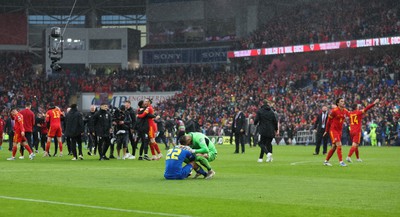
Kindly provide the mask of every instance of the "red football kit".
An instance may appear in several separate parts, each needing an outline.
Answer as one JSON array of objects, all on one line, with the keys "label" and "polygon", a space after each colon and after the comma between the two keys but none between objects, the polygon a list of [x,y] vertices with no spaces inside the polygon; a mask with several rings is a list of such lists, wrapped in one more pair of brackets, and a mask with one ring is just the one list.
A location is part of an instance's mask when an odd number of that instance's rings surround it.
[{"label": "red football kit", "polygon": [[345,116],[349,116],[349,112],[346,108],[340,109],[339,107],[335,107],[337,108],[332,109],[328,117],[328,120],[326,130],[329,133],[332,143],[340,142],[341,140],[342,135],[343,123],[345,119]]},{"label": "red football kit", "polygon": [[[3,137],[3,134],[5,125],[5,121],[0,117],[0,141]],[[1,142],[0,144],[1,146]]]},{"label": "red football kit", "polygon": [[366,107],[366,108],[361,110],[357,110],[349,112],[350,124],[350,137],[352,141],[353,142],[359,144],[361,140],[361,131],[363,114],[374,106],[376,104],[371,104]]},{"label": "red football kit", "polygon": [[[149,139],[155,138],[155,137],[157,130],[157,126],[155,122],[154,123],[154,118],[148,118],[149,130],[148,135]],[[136,115],[140,118],[145,118],[148,114],[153,115],[154,115],[154,111],[151,105],[149,105],[142,114],[140,114]]]},{"label": "red football kit", "polygon": [[[154,121],[154,118],[152,117],[148,117],[149,130],[148,135],[149,139],[155,139],[157,131],[157,125]],[[150,140],[150,147],[153,157],[154,160],[157,160],[161,157],[156,157],[156,151],[160,156],[161,152],[157,143],[155,142],[151,142]],[[154,116],[154,111],[151,105],[152,104],[149,104],[143,113],[136,116],[139,118],[144,118],[149,114]]]},{"label": "red football kit", "polygon": [[[17,112],[16,114],[11,117],[15,120],[13,129],[14,131],[13,143],[12,154],[12,158],[14,158],[16,154],[17,150],[17,144],[20,143],[20,145],[25,147],[25,148],[29,153],[31,156],[32,152],[32,151],[28,144],[26,142],[27,140],[25,136],[22,136],[22,132],[25,133],[23,117],[22,114],[21,114]],[[21,152],[21,155],[23,155],[23,152]]]},{"label": "red football kit", "polygon": [[20,143],[26,141],[27,141],[26,137],[21,135],[22,131],[23,132],[25,133],[23,117],[22,114],[18,113],[14,115],[13,118],[15,122],[14,127],[14,133],[13,142],[16,143]]},{"label": "red football kit", "polygon": [[60,137],[62,136],[61,119],[62,114],[60,110],[61,109],[55,108],[47,111],[46,115],[46,119],[45,121],[46,123],[50,123],[50,127],[48,132],[48,136],[53,138],[54,137]]}]

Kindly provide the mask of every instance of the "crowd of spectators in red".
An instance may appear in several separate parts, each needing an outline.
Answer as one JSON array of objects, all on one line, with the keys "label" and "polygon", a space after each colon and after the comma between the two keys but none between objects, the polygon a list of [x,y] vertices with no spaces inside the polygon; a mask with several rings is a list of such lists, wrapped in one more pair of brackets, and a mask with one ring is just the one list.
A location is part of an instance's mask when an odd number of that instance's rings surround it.
[{"label": "crowd of spectators in red", "polygon": [[370,1],[350,0],[335,0],[333,1],[318,1],[300,2],[292,7],[288,7],[286,11],[282,11],[274,17],[266,22],[263,26],[252,33],[250,37],[244,38],[241,42],[241,49],[267,47],[284,46],[300,44],[307,44],[329,42],[364,38],[383,37],[400,35],[400,20],[399,15],[400,5],[396,1],[388,0],[374,0]]},{"label": "crowd of spectators in red", "polygon": [[69,85],[70,83],[66,77],[52,77],[46,78],[46,76],[41,73],[36,72],[33,68],[31,55],[27,53],[9,52],[0,53],[0,106],[9,108],[14,107],[24,108],[25,102],[31,102],[33,108],[38,108],[39,105],[43,108],[51,102],[53,102],[61,106],[65,106],[68,104],[69,96]]}]

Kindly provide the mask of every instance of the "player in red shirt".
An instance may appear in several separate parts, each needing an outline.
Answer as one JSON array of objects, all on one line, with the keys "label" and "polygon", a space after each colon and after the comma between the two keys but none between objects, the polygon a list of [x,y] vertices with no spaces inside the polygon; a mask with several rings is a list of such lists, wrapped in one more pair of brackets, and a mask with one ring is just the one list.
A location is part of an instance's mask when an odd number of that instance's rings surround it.
[{"label": "player in red shirt", "polygon": [[[163,157],[162,156],[161,152],[158,145],[155,140],[157,131],[157,125],[154,121],[154,109],[153,109],[151,104],[151,100],[147,98],[147,99],[144,100],[143,105],[143,106],[147,108],[145,110],[142,114],[138,114],[137,117],[140,118],[144,118],[149,115],[153,116],[152,117],[148,117],[149,130],[148,135],[150,142],[150,146],[152,154],[152,160],[158,160]],[[157,154],[156,156],[156,152],[157,150]]]},{"label": "player in red shirt", "polygon": [[0,150],[2,150],[3,134],[4,133],[5,121],[4,122],[3,117],[0,116]]},{"label": "player in red shirt", "polygon": [[358,104],[355,104],[353,107],[354,110],[349,113],[350,125],[350,137],[352,141],[352,146],[346,159],[347,161],[351,163],[352,162],[351,157],[354,152],[355,152],[357,160],[357,161],[361,162],[362,161],[359,157],[359,154],[358,147],[361,140],[361,130],[363,114],[373,107],[379,102],[379,99],[376,99],[373,103],[369,105],[364,109],[360,110]]},{"label": "player in red shirt", "polygon": [[343,124],[345,117],[349,115],[349,114],[348,110],[344,107],[345,103],[343,98],[338,98],[335,103],[337,107],[333,108],[329,114],[327,124],[324,135],[329,132],[330,139],[331,137],[332,147],[328,153],[325,162],[324,160],[324,165],[328,166],[332,166],[329,162],[329,160],[337,149],[337,154],[340,162],[340,166],[347,166],[342,160],[342,148],[341,150],[342,145],[341,141]]},{"label": "player in red shirt", "polygon": [[57,141],[59,146],[60,153],[59,156],[62,157],[62,148],[63,146],[61,138],[62,136],[61,119],[64,115],[62,111],[57,107],[52,104],[50,104],[50,109],[46,112],[46,116],[45,121],[50,127],[49,128],[48,134],[45,151],[43,157],[45,157],[49,156],[49,151],[51,142],[54,137],[57,137]]},{"label": "player in red shirt", "polygon": [[12,153],[12,157],[7,159],[8,160],[15,160],[15,155],[17,151],[17,146],[20,145],[25,147],[25,148],[29,153],[29,160],[33,160],[35,156],[28,144],[25,135],[25,131],[23,118],[22,114],[19,113],[16,108],[12,108],[11,111],[11,115],[15,122],[13,130],[14,130],[13,144]]},{"label": "player in red shirt", "polygon": [[[27,102],[25,105],[25,109],[21,110],[19,113],[23,116],[24,120],[25,136],[27,140],[27,142],[31,148],[32,150],[33,148],[33,143],[32,139],[33,133],[33,127],[35,124],[35,115],[32,111],[31,108],[32,106],[30,102]],[[21,154],[23,157],[23,151],[21,147]]]}]

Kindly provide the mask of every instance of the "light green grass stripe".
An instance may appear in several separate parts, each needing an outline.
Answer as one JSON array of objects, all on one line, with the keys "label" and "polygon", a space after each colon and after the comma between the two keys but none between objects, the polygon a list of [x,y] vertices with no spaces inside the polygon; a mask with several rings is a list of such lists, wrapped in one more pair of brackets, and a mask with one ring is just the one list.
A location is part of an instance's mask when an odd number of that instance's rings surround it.
[{"label": "light green grass stripe", "polygon": [[118,208],[106,207],[89,205],[81,204],[76,204],[63,202],[51,201],[34,199],[24,198],[15,197],[11,197],[0,195],[0,198],[4,199],[22,201],[32,202],[39,203],[52,204],[70,206],[88,208],[105,210],[132,213],[136,213],[154,215],[164,216],[185,217],[192,217],[187,215],[182,215],[166,213],[155,212],[136,210],[122,209]]}]

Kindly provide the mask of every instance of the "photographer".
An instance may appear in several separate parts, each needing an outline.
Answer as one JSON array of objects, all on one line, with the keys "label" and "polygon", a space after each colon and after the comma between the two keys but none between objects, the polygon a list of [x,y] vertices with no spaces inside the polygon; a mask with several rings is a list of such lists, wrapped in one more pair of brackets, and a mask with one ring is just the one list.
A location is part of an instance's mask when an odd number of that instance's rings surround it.
[{"label": "photographer", "polygon": [[118,155],[117,159],[121,159],[120,155],[121,147],[123,150],[123,154],[122,158],[123,160],[128,159],[134,159],[134,156],[133,156],[128,153],[127,152],[127,148],[129,139],[129,135],[130,125],[132,122],[132,120],[129,114],[128,114],[126,110],[125,105],[121,105],[119,109],[120,110],[115,110],[114,114],[114,118],[115,132],[117,147],[117,155]]}]

